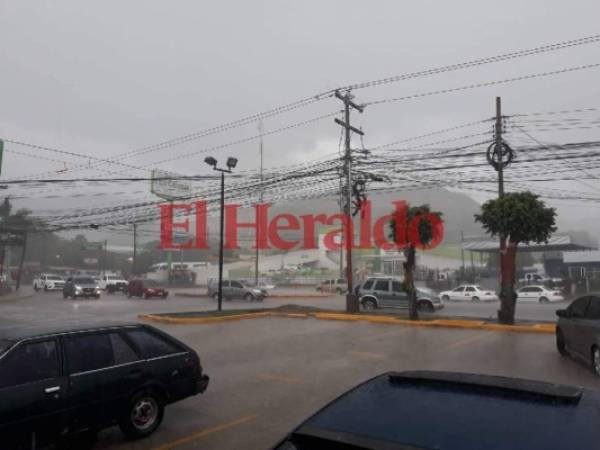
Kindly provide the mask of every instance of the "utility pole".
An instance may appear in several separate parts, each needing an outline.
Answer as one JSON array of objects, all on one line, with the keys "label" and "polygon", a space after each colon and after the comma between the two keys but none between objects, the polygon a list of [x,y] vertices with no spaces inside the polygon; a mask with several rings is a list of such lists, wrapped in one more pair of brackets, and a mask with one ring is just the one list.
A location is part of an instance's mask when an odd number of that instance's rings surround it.
[{"label": "utility pole", "polygon": [[344,112],[345,120],[334,119],[336,123],[344,128],[345,134],[344,175],[345,180],[344,193],[344,212],[345,220],[343,221],[344,237],[344,244],[346,247],[346,275],[347,283],[346,306],[347,312],[358,312],[359,309],[358,300],[354,294],[352,259],[353,232],[352,219],[352,176],[351,131],[362,136],[364,133],[350,124],[350,108],[355,109],[361,113],[363,112],[363,107],[353,102],[353,97],[348,90],[344,96],[337,90],[334,95],[344,103]]},{"label": "utility pole", "polygon": [[106,276],[107,264],[108,253],[107,248],[107,240],[105,240],[104,243],[104,249],[103,268],[103,276]]},{"label": "utility pole", "polygon": [[132,270],[132,274],[135,275],[136,274],[137,262],[137,225],[135,222],[133,225],[133,253]]},{"label": "utility pole", "polygon": [[[259,200],[259,204],[262,204],[263,200],[263,192],[262,188],[263,178],[263,133],[264,131],[262,119],[259,121],[258,128],[260,136],[259,148],[260,166],[260,179]],[[258,220],[257,223],[257,227],[255,233],[256,248],[255,253],[255,286],[258,287],[259,269],[259,256],[258,239],[259,233],[258,226]]]},{"label": "utility pole", "polygon": [[[502,131],[503,125],[502,121],[501,102],[501,97],[496,97],[496,111],[495,134],[495,143],[497,159],[498,173],[498,188],[499,198],[502,198],[504,194],[503,163],[503,155],[504,147],[503,149]],[[500,240],[502,246],[502,241],[506,242],[501,235]]]},{"label": "utility pole", "polygon": [[[497,160],[498,182],[498,195],[500,199],[504,196],[503,160],[502,122],[501,101],[501,97],[496,97],[496,110],[495,133],[495,152]],[[506,249],[506,238],[503,234],[499,234],[499,259],[501,275],[500,297],[501,303],[498,313],[500,321],[503,324],[505,316],[509,313],[506,309],[506,296],[510,293],[506,292],[504,279],[506,270],[507,270],[505,257]]]},{"label": "utility pole", "polygon": [[18,291],[20,287],[23,268],[24,261],[26,252],[27,236],[27,231],[25,231],[23,236],[22,249],[21,257],[19,262],[19,266],[18,270],[16,283],[15,290]]},{"label": "utility pole", "polygon": [[[339,203],[340,211],[343,215],[345,213],[344,204],[344,190],[343,177],[340,177],[340,192]],[[340,246],[339,261],[339,277],[342,278],[344,277],[344,246],[342,245]]]},{"label": "utility pole", "polygon": [[[502,199],[504,195],[504,184],[503,169],[512,161],[513,155],[512,149],[503,141],[503,120],[500,97],[496,97],[495,111],[494,142],[488,147],[487,154],[488,163],[493,166],[498,173],[498,198]],[[512,272],[508,266],[509,262],[506,258],[506,236],[500,232],[499,241],[499,257],[501,276],[500,296],[501,304],[498,313],[498,318],[500,323],[512,323],[514,315],[515,302],[516,298],[513,292],[513,280],[510,279]]]},{"label": "utility pole", "polygon": [[464,277],[465,267],[465,263],[464,244],[464,232],[461,230],[460,234],[461,238],[461,250],[462,268],[463,275]]}]

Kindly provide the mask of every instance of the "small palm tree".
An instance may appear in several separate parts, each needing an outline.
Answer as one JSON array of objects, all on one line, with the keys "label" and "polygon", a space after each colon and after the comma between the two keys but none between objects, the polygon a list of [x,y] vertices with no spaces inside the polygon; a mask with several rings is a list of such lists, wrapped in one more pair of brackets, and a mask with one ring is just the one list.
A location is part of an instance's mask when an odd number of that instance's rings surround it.
[{"label": "small palm tree", "polygon": [[[416,248],[427,249],[435,242],[439,243],[442,237],[441,234],[442,230],[436,226],[441,223],[442,212],[432,212],[428,204],[424,204],[420,206],[411,206],[407,204],[406,210],[396,210],[392,215],[393,217],[390,223],[391,231],[389,238],[394,240],[397,244],[403,248],[405,258],[404,267],[404,288],[408,295],[409,299],[409,319],[418,321],[417,294],[414,282],[414,272],[416,264]],[[435,224],[430,220],[427,220],[433,216],[438,219]]]}]

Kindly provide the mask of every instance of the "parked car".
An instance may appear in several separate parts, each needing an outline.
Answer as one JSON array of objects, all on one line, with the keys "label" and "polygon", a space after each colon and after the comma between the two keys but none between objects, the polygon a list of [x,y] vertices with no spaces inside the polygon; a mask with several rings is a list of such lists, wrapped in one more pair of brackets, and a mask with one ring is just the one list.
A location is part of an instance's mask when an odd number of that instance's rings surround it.
[{"label": "parked car", "polygon": [[413,372],[385,373],[361,384],[332,401],[298,426],[273,448],[277,450],[314,449],[354,450],[359,449],[442,449],[447,450],[492,449],[564,450],[597,448],[600,438],[600,393],[595,390],[536,381],[494,376],[444,372],[419,371]]},{"label": "parked car", "polygon": [[101,290],[96,280],[90,277],[68,277],[63,289],[63,298],[66,299],[70,297],[73,298],[81,297],[90,298],[90,297],[99,299],[101,294]]},{"label": "parked car", "polygon": [[526,286],[517,290],[517,302],[535,302],[544,303],[565,301],[565,299],[560,290],[549,289],[544,286]]},{"label": "parked car", "polygon": [[146,299],[157,297],[165,299],[168,297],[169,292],[155,280],[147,279],[134,279],[129,282],[126,292],[128,298],[135,297],[142,297]]},{"label": "parked car", "polygon": [[100,288],[104,290],[108,293],[121,292],[125,292],[128,286],[128,282],[120,276],[107,274],[101,276],[99,283]]},{"label": "parked car", "polygon": [[566,309],[557,310],[558,321],[556,327],[556,343],[558,351],[563,355],[569,354],[579,359],[592,367],[595,373],[600,377],[600,294],[593,294],[578,298],[571,303]]},{"label": "parked car", "polygon": [[316,287],[316,290],[320,292],[334,292],[338,294],[344,294],[347,290],[347,283],[346,279],[340,278],[335,279],[330,279],[321,281]]},{"label": "parked car", "polygon": [[[376,278],[369,278],[362,284],[358,290],[359,302],[363,309],[370,310],[378,308],[408,308],[409,298],[401,280],[395,278],[378,277]],[[432,289],[417,287],[417,308],[422,311],[431,312],[443,308],[443,304],[440,298]]]},{"label": "parked car", "polygon": [[[224,300],[243,299],[247,301],[263,301],[267,295],[267,291],[262,289],[246,286],[243,282],[235,280],[222,280],[222,296]],[[208,296],[216,300],[218,299],[218,280],[215,280],[208,284]]]},{"label": "parked car", "polygon": [[542,274],[534,273],[525,273],[523,277],[518,280],[519,284],[531,285],[534,284],[538,285],[546,283],[552,283],[557,284],[563,282],[562,278],[554,277],[550,277],[546,275]]},{"label": "parked car", "polygon": [[207,387],[209,379],[204,373],[197,353],[181,342],[161,331],[150,326],[138,324],[104,324],[91,326],[39,328],[22,327],[0,331],[0,432],[2,449],[15,449],[24,443],[28,449],[35,440],[38,449],[46,442],[50,443],[67,433],[71,436],[90,430],[96,431],[117,424],[128,437],[137,438],[148,436],[160,425],[166,405],[204,391]]},{"label": "parked car", "polygon": [[478,285],[462,285],[450,290],[441,292],[440,295],[443,301],[471,301],[475,302],[498,301],[498,297],[492,290],[484,290]]},{"label": "parked car", "polygon": [[42,273],[37,277],[33,280],[33,287],[36,292],[42,289],[46,291],[55,290],[62,290],[65,283],[63,278],[58,275]]}]

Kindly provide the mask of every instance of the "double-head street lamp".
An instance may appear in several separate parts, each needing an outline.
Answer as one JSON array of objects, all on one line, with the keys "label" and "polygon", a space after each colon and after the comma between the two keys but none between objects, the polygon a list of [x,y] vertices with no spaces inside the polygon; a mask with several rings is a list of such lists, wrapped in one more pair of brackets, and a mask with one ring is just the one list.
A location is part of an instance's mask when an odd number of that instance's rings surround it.
[{"label": "double-head street lamp", "polygon": [[221,172],[221,185],[220,208],[220,231],[219,254],[218,288],[218,311],[222,311],[222,285],[223,263],[224,235],[224,177],[225,173],[231,173],[232,169],[236,167],[238,160],[232,157],[228,157],[226,163],[227,169],[217,167],[217,160],[209,155],[204,161],[215,170]]}]

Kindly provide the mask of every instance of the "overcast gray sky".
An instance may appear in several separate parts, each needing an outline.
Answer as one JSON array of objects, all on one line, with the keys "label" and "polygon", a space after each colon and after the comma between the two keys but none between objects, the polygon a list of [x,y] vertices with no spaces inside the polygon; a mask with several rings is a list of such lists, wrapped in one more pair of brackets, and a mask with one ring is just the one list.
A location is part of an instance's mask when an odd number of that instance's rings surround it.
[{"label": "overcast gray sky", "polygon": [[[210,127],[340,86],[597,34],[600,5],[597,1],[417,1],[239,1],[204,2],[124,1],[106,0],[101,2],[0,0],[0,136],[101,157],[115,155]],[[503,97],[505,114],[600,106],[600,68],[557,76],[367,108],[355,122],[366,130],[364,145],[373,146],[492,116],[496,94]],[[573,49],[357,91],[357,101],[364,102],[600,62],[599,43]],[[267,167],[309,160],[338,150],[339,128],[330,119],[265,138]],[[106,172],[70,170],[83,160],[10,145],[6,148],[22,153],[5,153],[1,179],[68,169],[59,176],[107,176]],[[222,159],[231,155],[240,159],[239,170],[254,169],[258,163],[256,141],[158,165],[185,174],[209,173],[202,160],[208,153]],[[142,165],[231,142],[257,133],[254,124],[126,161],[131,164]],[[595,205],[571,201],[551,203],[560,207],[562,227],[583,227],[593,230],[600,216]],[[340,102],[331,99],[265,121],[266,131],[338,110]],[[146,185],[136,185],[124,196],[100,196],[83,200],[86,207],[151,198]],[[571,142],[596,138],[599,130],[573,130],[535,134],[543,142]],[[21,200],[22,205],[43,209],[65,209],[79,204],[57,199]],[[559,188],[598,195],[596,180],[586,185],[574,182],[559,184]],[[10,189],[38,196],[58,191],[58,187],[41,190]],[[115,166],[102,166],[110,171],[122,170]],[[471,193],[479,201],[486,195]],[[145,172],[127,172],[139,176]]]}]

